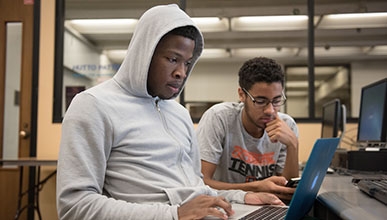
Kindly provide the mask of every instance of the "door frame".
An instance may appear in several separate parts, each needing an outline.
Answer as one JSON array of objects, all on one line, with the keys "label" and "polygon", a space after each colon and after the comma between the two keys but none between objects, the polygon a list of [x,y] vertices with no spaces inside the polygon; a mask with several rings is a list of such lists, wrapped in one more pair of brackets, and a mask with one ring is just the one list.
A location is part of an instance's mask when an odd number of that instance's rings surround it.
[{"label": "door frame", "polygon": [[[1,10],[5,17],[1,21],[2,29],[7,22],[23,22],[22,37],[21,65],[20,98],[20,105],[24,109],[20,109],[19,118],[19,131],[25,127],[29,134],[29,138],[25,139],[19,135],[19,142],[18,151],[19,157],[36,157],[37,153],[37,115],[38,105],[39,57],[40,35],[40,0],[24,1],[26,0],[1,0],[1,5],[9,5],[12,7]],[[37,176],[35,167],[31,167],[25,170],[23,177],[24,180],[22,188],[26,189],[34,186]],[[0,157],[2,157],[2,145],[4,126],[4,97],[0,97],[0,150],[1,148]],[[34,207],[28,207],[27,214],[27,219],[34,219]],[[5,68],[5,48],[0,55],[0,66]],[[5,72],[0,77],[0,90],[4,91],[4,86]],[[35,201],[35,192],[28,192],[28,201]],[[5,46],[5,28],[3,33],[0,37],[0,44]],[[19,177],[17,169],[6,169],[5,172],[11,171],[12,175]],[[22,199],[24,205],[26,200]]]}]

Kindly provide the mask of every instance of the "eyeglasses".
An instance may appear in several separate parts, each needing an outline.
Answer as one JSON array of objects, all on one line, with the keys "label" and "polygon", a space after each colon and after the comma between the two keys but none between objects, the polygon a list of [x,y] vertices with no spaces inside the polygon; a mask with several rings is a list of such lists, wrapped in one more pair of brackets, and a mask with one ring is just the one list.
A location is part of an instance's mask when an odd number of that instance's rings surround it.
[{"label": "eyeglasses", "polygon": [[273,106],[274,107],[278,107],[284,105],[286,102],[286,97],[283,91],[281,97],[270,100],[266,98],[254,98],[246,89],[242,88],[242,89],[250,98],[254,104],[254,106],[261,108],[265,108],[270,102]]}]

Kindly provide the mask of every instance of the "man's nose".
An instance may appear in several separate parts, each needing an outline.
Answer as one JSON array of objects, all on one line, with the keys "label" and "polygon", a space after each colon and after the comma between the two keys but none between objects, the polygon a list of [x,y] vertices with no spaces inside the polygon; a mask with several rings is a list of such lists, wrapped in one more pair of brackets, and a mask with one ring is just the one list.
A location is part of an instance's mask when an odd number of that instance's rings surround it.
[{"label": "man's nose", "polygon": [[186,64],[185,66],[183,62],[182,64],[178,65],[174,72],[173,73],[173,77],[176,78],[186,78],[187,75],[186,74],[187,69]]},{"label": "man's nose", "polygon": [[274,113],[275,112],[275,108],[272,103],[273,102],[269,102],[264,108],[264,111],[267,113]]}]

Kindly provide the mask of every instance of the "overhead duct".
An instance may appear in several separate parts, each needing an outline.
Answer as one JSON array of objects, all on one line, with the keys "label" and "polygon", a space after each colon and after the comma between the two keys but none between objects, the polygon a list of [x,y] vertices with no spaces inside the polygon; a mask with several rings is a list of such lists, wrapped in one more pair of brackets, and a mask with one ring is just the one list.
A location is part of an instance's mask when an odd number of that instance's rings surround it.
[{"label": "overhead duct", "polygon": [[316,100],[316,103],[322,102],[332,97],[332,93],[334,96],[335,92],[347,87],[349,83],[348,81],[349,77],[348,74],[348,69],[344,68],[341,68],[333,77],[326,81],[324,81],[320,84],[316,90],[315,96]]}]

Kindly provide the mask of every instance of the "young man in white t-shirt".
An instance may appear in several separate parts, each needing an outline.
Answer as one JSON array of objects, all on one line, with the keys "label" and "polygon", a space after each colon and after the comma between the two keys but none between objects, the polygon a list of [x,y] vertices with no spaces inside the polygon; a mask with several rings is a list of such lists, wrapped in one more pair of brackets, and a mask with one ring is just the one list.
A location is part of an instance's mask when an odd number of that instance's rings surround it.
[{"label": "young man in white t-shirt", "polygon": [[279,112],[280,107],[287,101],[283,91],[284,81],[284,74],[280,65],[274,60],[263,57],[247,60],[239,70],[239,84],[238,93],[240,102],[226,102],[215,105],[204,113],[197,127],[197,133],[201,156],[203,174],[205,183],[216,189],[241,189],[246,191],[271,192],[284,199],[290,199],[295,189],[285,186],[288,180],[299,175],[298,158],[298,129],[293,118],[286,114]]}]

